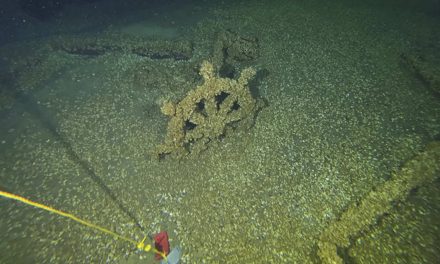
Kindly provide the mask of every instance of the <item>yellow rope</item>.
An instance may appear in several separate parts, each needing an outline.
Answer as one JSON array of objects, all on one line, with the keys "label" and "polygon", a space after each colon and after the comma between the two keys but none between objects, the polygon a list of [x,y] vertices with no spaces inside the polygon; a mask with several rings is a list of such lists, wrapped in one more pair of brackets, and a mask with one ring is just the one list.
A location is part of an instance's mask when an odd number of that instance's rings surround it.
[{"label": "yellow rope", "polygon": [[5,192],[0,190],[0,196],[16,200],[35,207],[69,218],[79,223],[100,231],[111,235],[115,237],[126,241],[136,245],[137,248],[148,252],[152,249],[156,253],[162,256],[166,261],[166,256],[164,253],[157,250],[153,248],[149,244],[145,245],[144,243],[146,239],[146,236],[140,243],[132,239],[125,237],[105,228],[99,226],[89,222],[81,219],[69,213],[64,212],[50,207],[30,200],[20,196],[11,193]]}]

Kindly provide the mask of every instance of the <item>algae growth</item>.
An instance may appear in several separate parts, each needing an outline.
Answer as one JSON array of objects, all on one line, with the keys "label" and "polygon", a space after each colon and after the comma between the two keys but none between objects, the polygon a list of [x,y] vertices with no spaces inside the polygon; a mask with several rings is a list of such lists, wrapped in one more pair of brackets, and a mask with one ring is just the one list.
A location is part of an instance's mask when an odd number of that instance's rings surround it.
[{"label": "algae growth", "polygon": [[[81,18],[82,27],[66,18],[68,25],[56,24],[56,32],[33,38],[45,25],[14,20],[14,24],[32,30],[32,38],[1,46],[0,81],[14,89],[1,92],[0,184],[9,191],[66,211],[139,241],[149,232],[168,230],[172,247],[179,245],[183,248],[182,263],[320,263],[318,242],[323,241],[321,255],[362,263],[388,256],[387,260],[401,260],[405,257],[394,258],[389,252],[406,250],[411,242],[426,245],[426,251],[410,250],[412,258],[430,264],[438,259],[438,248],[419,223],[399,214],[398,205],[406,206],[407,199],[396,203],[376,202],[402,196],[411,185],[395,180],[412,176],[398,168],[412,167],[410,160],[430,141],[439,137],[440,104],[437,97],[401,64],[401,53],[410,54],[417,42],[438,43],[438,22],[424,14],[393,5],[388,10],[363,3],[276,0],[252,2],[223,1],[215,4],[205,1],[199,5],[153,10],[149,7],[130,13],[130,21],[118,20],[93,26]],[[114,263],[154,261],[151,255],[138,252],[130,245],[49,214],[2,200],[0,220],[0,263]],[[71,156],[72,151],[100,178],[143,228],[139,228]],[[156,25],[174,30],[176,39],[158,40],[131,31],[148,28],[129,26],[138,21],[142,25]],[[438,230],[437,211],[413,205],[419,218]],[[12,93],[16,88],[36,98],[32,105],[48,118],[43,120]],[[435,60],[421,60],[417,70],[435,85]],[[438,183],[410,192],[409,199],[421,199],[438,190]],[[158,162],[156,157],[167,153],[189,157]],[[89,8],[94,18],[110,1],[96,1],[97,8]],[[379,241],[373,237],[391,230],[396,233]],[[269,104],[259,112],[259,98],[265,98]],[[368,223],[384,210],[377,225]],[[371,219],[357,212],[356,201]],[[218,94],[198,88],[213,86]],[[247,99],[240,104],[232,103],[234,97]],[[149,156],[162,143],[166,147]],[[177,134],[177,145],[170,137]],[[336,229],[333,238],[327,232]],[[183,1],[170,1],[181,6]],[[175,119],[177,126],[169,125]],[[359,218],[359,223],[349,224]]]}]

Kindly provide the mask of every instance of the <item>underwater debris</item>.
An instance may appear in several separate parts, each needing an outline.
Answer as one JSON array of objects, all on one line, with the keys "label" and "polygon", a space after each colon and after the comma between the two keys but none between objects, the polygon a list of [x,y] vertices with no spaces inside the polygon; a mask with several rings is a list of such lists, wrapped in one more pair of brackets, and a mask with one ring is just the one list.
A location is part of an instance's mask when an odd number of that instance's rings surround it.
[{"label": "underwater debris", "polygon": [[203,84],[196,87],[196,89],[189,91],[185,98],[176,103],[168,101],[163,104],[161,108],[162,113],[170,117],[164,143],[156,147],[154,155],[160,158],[170,154],[180,158],[186,155],[198,153],[207,148],[207,144],[226,135],[228,130],[236,127],[240,125],[246,128],[250,127],[256,114],[262,106],[257,99],[253,98],[248,86],[248,82],[256,75],[256,71],[252,68],[247,68],[242,71],[240,76],[237,80],[228,78],[223,78],[219,77],[215,74],[214,65],[205,60],[201,65],[200,74],[203,78]]},{"label": "underwater debris", "polygon": [[345,262],[338,254],[338,249],[342,248],[346,248],[350,246],[350,239],[357,236],[363,231],[374,225],[378,218],[390,211],[393,206],[393,202],[404,200],[411,190],[423,185],[429,184],[439,177],[440,171],[440,141],[434,141],[428,145],[424,151],[420,153],[412,159],[406,162],[398,172],[393,174],[390,180],[369,193],[358,203],[352,204],[342,215],[340,219],[330,224],[326,230],[321,235],[318,245],[318,255],[323,263],[341,264]]},{"label": "underwater debris", "polygon": [[[437,96],[440,96],[440,68],[439,66],[440,58],[431,56],[429,57],[422,55],[419,51],[412,54],[408,53],[401,54],[401,58],[403,62],[415,75],[419,79]],[[432,54],[437,54],[436,50]]]},{"label": "underwater debris", "polygon": [[98,56],[110,52],[123,52],[136,54],[140,56],[147,57],[154,59],[163,59],[186,60],[190,59],[192,56],[193,48],[191,42],[187,41],[153,40],[113,33],[106,33],[99,36],[91,36],[87,35],[81,36],[62,36],[57,38],[51,42],[51,47],[56,50],[61,50],[70,54],[88,56]]},{"label": "underwater debris", "polygon": [[259,43],[257,38],[248,36],[242,36],[229,30],[226,30],[219,32],[214,43],[212,58],[213,64],[219,67],[219,71],[221,76],[234,77],[231,73],[235,67],[232,65],[242,64],[256,59],[259,55]]}]

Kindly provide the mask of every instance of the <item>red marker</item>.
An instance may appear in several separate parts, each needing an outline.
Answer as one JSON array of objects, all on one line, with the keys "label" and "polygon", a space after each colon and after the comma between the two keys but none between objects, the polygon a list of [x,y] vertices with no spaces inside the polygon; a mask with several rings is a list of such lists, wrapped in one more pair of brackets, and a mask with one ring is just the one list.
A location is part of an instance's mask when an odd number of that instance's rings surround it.
[{"label": "red marker", "polygon": [[[168,235],[166,231],[163,231],[155,235],[154,236],[154,245],[157,251],[163,252],[166,257],[170,252],[170,247]],[[162,255],[157,253],[155,255],[155,259],[158,260],[159,260],[163,259]]]}]

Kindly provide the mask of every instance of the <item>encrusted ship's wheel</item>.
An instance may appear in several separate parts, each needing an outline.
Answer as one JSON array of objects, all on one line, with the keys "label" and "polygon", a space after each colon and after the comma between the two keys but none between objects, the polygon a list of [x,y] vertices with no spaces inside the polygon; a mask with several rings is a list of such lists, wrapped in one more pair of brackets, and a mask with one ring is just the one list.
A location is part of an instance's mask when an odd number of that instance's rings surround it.
[{"label": "encrusted ship's wheel", "polygon": [[204,79],[204,83],[188,93],[186,97],[176,104],[169,102],[165,103],[161,109],[163,113],[171,117],[168,127],[165,143],[158,147],[158,155],[177,153],[188,153],[196,152],[204,148],[206,144],[213,140],[225,135],[227,128],[251,116],[256,113],[256,101],[252,96],[248,86],[248,82],[255,74],[255,70],[248,68],[242,71],[240,78],[237,80],[226,78],[221,78],[215,75],[213,65],[208,62],[203,62],[200,72]]},{"label": "encrusted ship's wheel", "polygon": [[213,96],[201,98],[195,105],[194,109],[188,118],[185,119],[184,129],[185,135],[185,141],[186,143],[195,141],[203,137],[209,138],[210,140],[224,135],[227,126],[239,121],[249,114],[246,110],[253,108],[252,102],[240,97],[236,94],[223,91],[220,94]]}]

